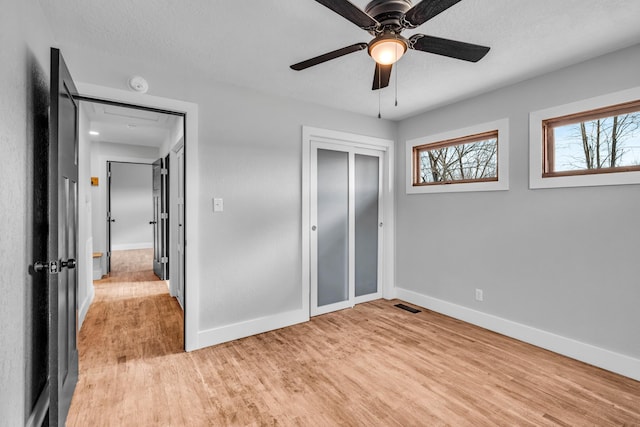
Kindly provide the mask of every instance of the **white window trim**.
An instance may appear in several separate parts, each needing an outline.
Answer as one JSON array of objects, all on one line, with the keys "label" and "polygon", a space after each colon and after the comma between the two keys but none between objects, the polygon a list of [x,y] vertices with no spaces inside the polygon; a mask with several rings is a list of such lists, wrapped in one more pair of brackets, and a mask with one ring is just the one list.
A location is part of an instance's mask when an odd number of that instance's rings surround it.
[{"label": "white window trim", "polygon": [[[475,125],[464,128],[409,140],[406,141],[406,180],[406,194],[444,193],[455,192],[494,191],[509,190],[509,122],[506,118],[490,122]],[[488,132],[498,130],[498,181],[441,184],[413,186],[413,149],[418,146]]]},{"label": "white window trim", "polygon": [[530,141],[529,169],[530,173],[529,186],[532,189],[615,185],[636,184],[640,183],[640,171],[621,172],[549,177],[543,177],[543,141],[542,124],[544,120],[597,109],[640,99],[640,86],[629,89],[604,95],[536,111],[530,113],[529,125]]}]

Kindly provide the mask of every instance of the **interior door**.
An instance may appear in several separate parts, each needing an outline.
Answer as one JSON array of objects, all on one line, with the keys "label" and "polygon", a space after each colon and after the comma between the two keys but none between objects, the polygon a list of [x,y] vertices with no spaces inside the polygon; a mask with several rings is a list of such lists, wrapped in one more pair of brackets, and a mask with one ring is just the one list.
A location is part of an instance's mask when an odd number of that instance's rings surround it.
[{"label": "interior door", "polygon": [[311,297],[310,306],[311,316],[351,307],[358,303],[381,297],[382,213],[382,160],[383,152],[361,148],[314,142],[311,146],[310,180],[311,184],[311,237],[310,241]]},{"label": "interior door", "polygon": [[106,259],[106,272],[107,274],[111,272],[111,257],[112,249],[111,251],[112,224],[116,221],[112,214],[112,205],[111,201],[112,185],[112,162],[107,162],[107,192],[106,209],[107,213],[106,222],[106,246],[107,250]]},{"label": "interior door", "polygon": [[[48,334],[49,302],[48,276],[46,268],[36,272],[33,265],[29,270],[32,282],[26,287],[25,346],[27,356],[25,362],[25,377],[27,421],[26,427],[47,425],[46,417],[49,409],[49,355]],[[33,79],[32,113],[34,117],[26,124],[32,127],[33,143],[32,159],[33,163],[32,223],[32,260],[45,264],[50,259],[48,254],[49,228],[48,196],[49,142],[49,112],[50,82],[44,76],[46,71],[34,66],[33,73],[39,77]]]},{"label": "interior door", "polygon": [[[68,69],[58,49],[51,48],[51,62],[49,160],[49,260],[56,260],[49,263],[49,368],[50,398],[49,421],[50,425],[64,425],[78,377],[77,324],[77,303],[76,299],[77,279],[76,261],[77,257],[78,179],[78,105],[73,96],[77,91]],[[51,263],[57,263],[57,267]]]},{"label": "interior door", "polygon": [[168,184],[167,180],[168,174],[168,170],[165,166],[165,160],[161,158],[155,161],[152,168],[153,180],[153,220],[149,223],[153,225],[153,245],[154,249],[153,264],[154,273],[162,280],[168,279],[168,211],[167,194]]},{"label": "interior door", "polygon": [[177,298],[184,310],[184,276],[185,272],[184,267],[185,258],[184,249],[185,243],[184,190],[185,181],[184,166],[184,146],[178,150],[176,154],[177,172],[178,183],[177,188],[177,207],[178,223],[177,246],[178,262],[176,264],[178,270],[176,276],[178,281],[177,288]]}]

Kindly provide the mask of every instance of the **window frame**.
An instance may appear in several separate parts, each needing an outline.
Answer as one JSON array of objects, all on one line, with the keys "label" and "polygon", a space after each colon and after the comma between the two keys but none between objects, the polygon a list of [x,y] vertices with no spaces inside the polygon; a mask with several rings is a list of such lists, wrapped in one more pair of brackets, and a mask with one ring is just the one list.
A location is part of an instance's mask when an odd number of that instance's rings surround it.
[{"label": "window frame", "polygon": [[[504,191],[509,189],[509,133],[508,118],[483,123],[463,128],[418,138],[406,141],[406,194],[412,194],[462,192],[489,191]],[[488,139],[487,135],[495,135],[497,139],[497,160],[496,164],[497,178],[487,178],[427,183],[419,183],[420,170],[419,157],[415,154],[426,147],[433,149],[464,144],[475,141],[479,142]]]},{"label": "window frame", "polygon": [[[443,185],[448,185],[456,183],[487,182],[498,180],[499,172],[498,157],[499,153],[498,136],[498,129],[478,134],[470,135],[443,141],[425,144],[413,147],[412,159],[413,161],[413,177],[412,186]],[[420,153],[423,151],[437,150],[443,148],[469,144],[488,140],[496,138],[496,177],[463,179],[451,181],[420,182],[421,171],[420,164]]]},{"label": "window frame", "polygon": [[621,114],[633,107],[640,107],[640,86],[630,89],[536,111],[530,113],[530,145],[529,168],[530,172],[529,185],[530,189],[636,184],[640,183],[640,166],[623,166],[611,168],[586,169],[573,171],[550,172],[550,168],[553,161],[553,144],[553,132],[549,131],[555,127]]}]

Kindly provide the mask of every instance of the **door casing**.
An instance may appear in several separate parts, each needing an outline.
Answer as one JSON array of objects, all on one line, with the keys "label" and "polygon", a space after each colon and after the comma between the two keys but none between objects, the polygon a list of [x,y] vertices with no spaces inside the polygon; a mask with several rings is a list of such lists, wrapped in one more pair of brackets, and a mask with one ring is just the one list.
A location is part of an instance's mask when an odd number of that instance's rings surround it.
[{"label": "door casing", "polygon": [[198,329],[199,311],[199,295],[200,271],[196,254],[190,256],[190,248],[199,248],[200,238],[197,228],[199,207],[199,167],[198,160],[199,142],[198,105],[194,103],[144,94],[85,83],[78,83],[77,88],[83,100],[94,101],[107,101],[116,103],[184,114],[185,140],[185,250],[185,267],[184,271],[185,279],[185,350],[190,351],[203,347]]}]

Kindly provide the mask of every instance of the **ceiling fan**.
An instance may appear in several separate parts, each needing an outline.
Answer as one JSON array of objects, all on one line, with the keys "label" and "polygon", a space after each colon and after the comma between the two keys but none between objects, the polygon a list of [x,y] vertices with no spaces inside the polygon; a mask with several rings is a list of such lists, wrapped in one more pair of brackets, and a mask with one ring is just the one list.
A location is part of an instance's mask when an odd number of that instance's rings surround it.
[{"label": "ceiling fan", "polygon": [[348,54],[367,48],[369,54],[376,62],[372,90],[376,90],[388,86],[393,64],[399,60],[408,49],[417,50],[472,62],[476,62],[483,58],[491,48],[488,47],[416,33],[407,39],[400,34],[405,29],[416,28],[462,0],[424,0],[413,6],[411,0],[373,0],[362,10],[347,0],[315,0],[371,34],[374,38],[368,43],[357,43],[289,66],[294,70],[299,71]]}]

